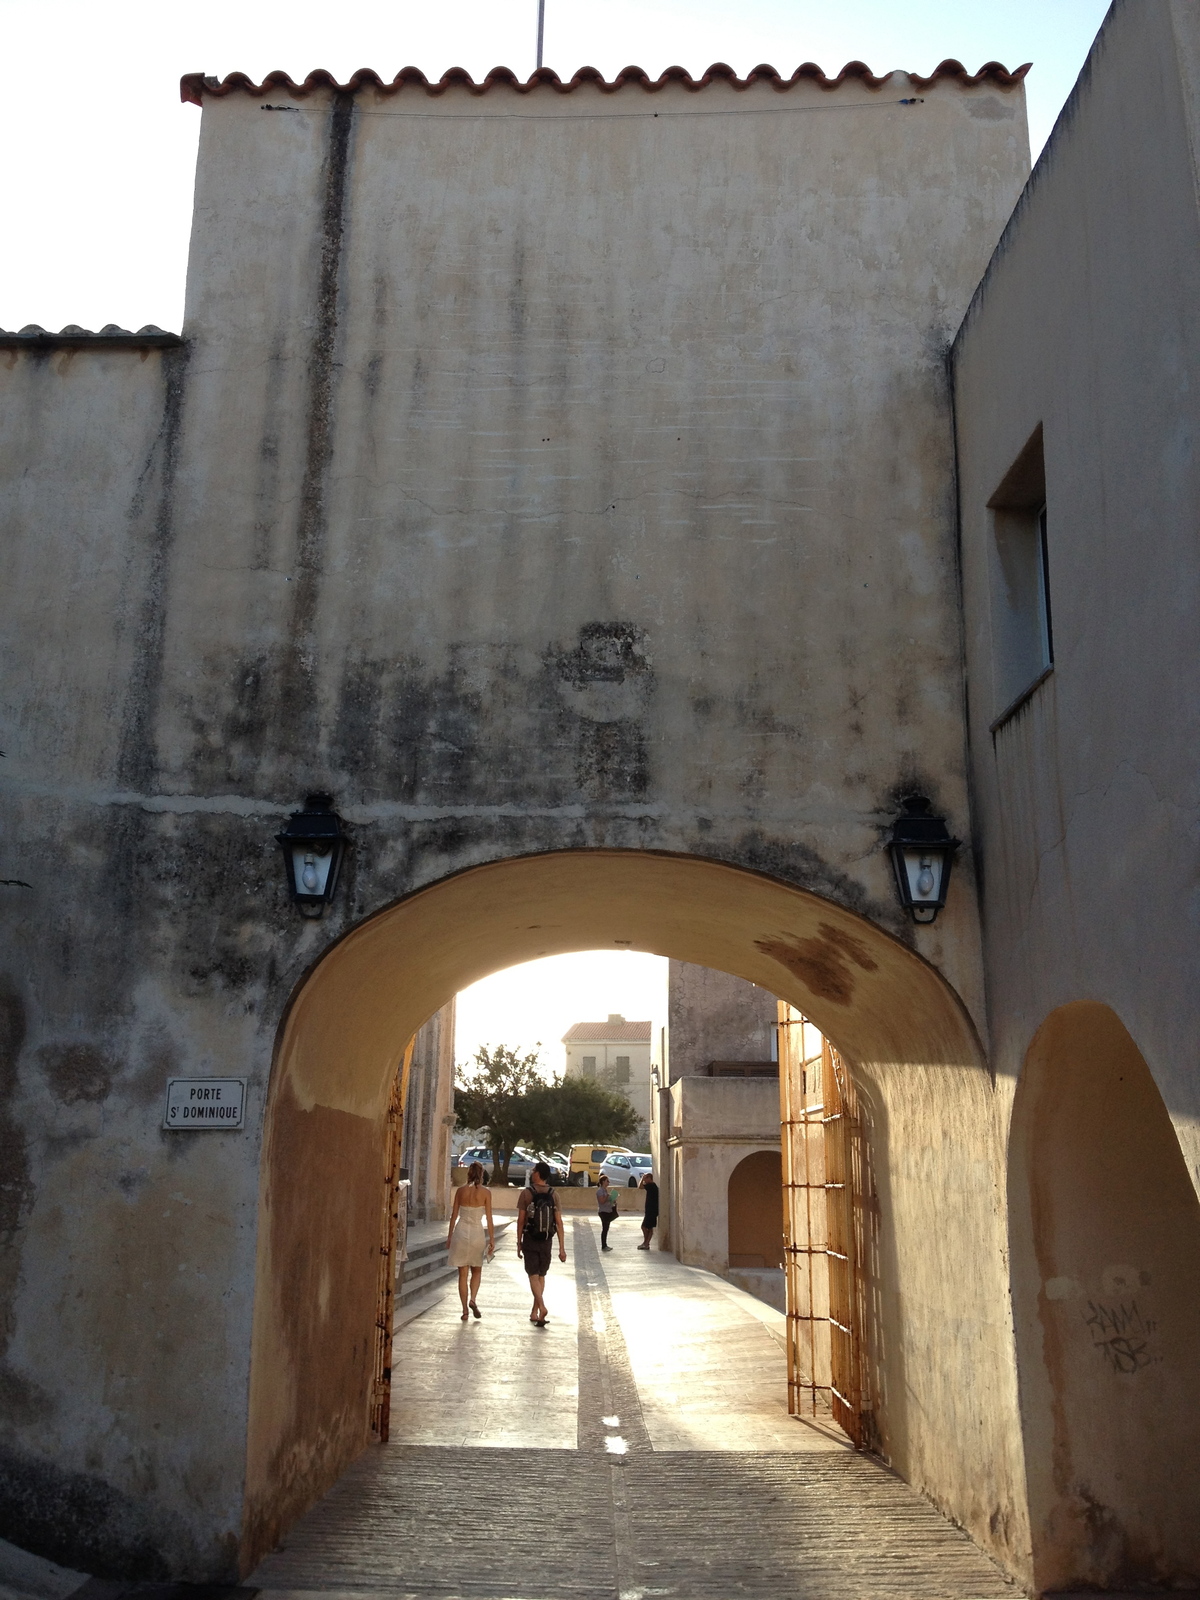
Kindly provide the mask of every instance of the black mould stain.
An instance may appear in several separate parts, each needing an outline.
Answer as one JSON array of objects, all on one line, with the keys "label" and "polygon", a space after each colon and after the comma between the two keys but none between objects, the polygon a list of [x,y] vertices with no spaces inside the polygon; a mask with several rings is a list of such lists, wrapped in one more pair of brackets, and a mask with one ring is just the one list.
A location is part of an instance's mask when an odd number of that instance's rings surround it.
[{"label": "black mould stain", "polygon": [[56,1409],[53,1398],[38,1385],[0,1360],[0,1412],[12,1425],[30,1427],[46,1423],[54,1414]]},{"label": "black mould stain", "polygon": [[[32,1195],[32,1186],[25,1135],[12,1113],[12,1101],[16,1093],[18,1060],[25,1038],[27,1024],[24,1003],[15,983],[6,975],[0,975],[0,1252],[10,1245]],[[0,1257],[0,1316],[12,1288]]]},{"label": "black mould stain", "polygon": [[648,792],[650,779],[648,754],[643,731],[637,723],[629,720],[610,722],[584,722],[580,723],[575,768],[576,781],[582,793],[591,799],[617,801],[642,801]]},{"label": "black mould stain", "polygon": [[188,346],[163,352],[164,398],[162,422],[141,477],[130,516],[136,521],[153,482],[157,478],[157,496],[141,600],[137,612],[133,659],[123,714],[117,769],[119,784],[132,789],[148,790],[156,769],[155,730],[162,680],[170,565],[175,533],[175,485],[179,456],[188,354]]},{"label": "black mould stain", "polygon": [[324,172],[319,265],[313,338],[308,361],[309,386],[303,475],[301,484],[288,648],[279,685],[281,727],[293,731],[294,740],[311,749],[315,730],[316,620],[325,547],[327,517],[326,490],[334,443],[334,404],[337,381],[336,350],[340,318],[340,291],[354,117],[354,94],[335,94],[332,104]]},{"label": "black mould stain", "polygon": [[152,1539],[143,1507],[99,1478],[62,1469],[9,1448],[0,1448],[0,1523],[6,1538],[28,1551],[72,1569],[86,1571],[99,1578],[162,1582],[170,1575],[166,1560]]},{"label": "black mould stain", "polygon": [[563,806],[590,800],[623,803],[645,798],[652,777],[644,723],[656,682],[642,631],[629,624],[596,622],[582,629],[573,644],[549,643],[538,653],[507,642],[450,645],[444,666],[434,672],[417,656],[374,657],[348,653],[340,668],[333,711],[326,727],[314,730],[302,765],[278,713],[287,655],[259,654],[229,663],[210,660],[195,679],[205,688],[185,709],[194,736],[189,776],[197,790],[234,790],[282,801],[299,800],[304,787],[322,787],[359,803],[386,800],[422,805],[484,805]]},{"label": "black mould stain", "polygon": [[552,649],[545,657],[546,668],[555,685],[567,737],[573,737],[575,785],[581,796],[598,801],[627,802],[644,800],[650,788],[650,762],[643,721],[655,683],[644,631],[632,623],[596,621],[583,626],[573,649]]},{"label": "black mould stain", "polygon": [[52,1092],[63,1104],[94,1103],[103,1101],[110,1091],[118,1063],[96,1046],[83,1042],[63,1042],[42,1046],[37,1053],[37,1058]]},{"label": "black mould stain", "polygon": [[620,622],[591,622],[580,629],[578,644],[573,650],[558,652],[556,666],[563,681],[579,688],[596,683],[624,683],[627,679],[642,677],[649,672],[644,631],[632,624]]}]

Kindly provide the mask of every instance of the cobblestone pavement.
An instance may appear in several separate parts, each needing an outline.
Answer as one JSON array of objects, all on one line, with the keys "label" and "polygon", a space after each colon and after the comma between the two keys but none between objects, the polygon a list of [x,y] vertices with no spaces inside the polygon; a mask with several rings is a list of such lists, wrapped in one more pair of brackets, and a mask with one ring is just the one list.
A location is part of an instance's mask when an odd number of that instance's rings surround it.
[{"label": "cobblestone pavement", "polygon": [[995,1600],[1018,1593],[976,1546],[880,1464],[851,1450],[835,1429],[795,1421],[786,1414],[785,1358],[772,1315],[713,1277],[681,1266],[664,1253],[635,1251],[639,1236],[631,1219],[613,1228],[614,1252],[600,1256],[596,1224],[580,1217],[569,1224],[567,1266],[555,1260],[548,1281],[549,1327],[541,1332],[528,1325],[529,1295],[511,1238],[484,1274],[479,1320],[461,1324],[455,1289],[396,1337],[392,1441],[367,1451],[249,1579],[270,1600],[585,1600]]}]

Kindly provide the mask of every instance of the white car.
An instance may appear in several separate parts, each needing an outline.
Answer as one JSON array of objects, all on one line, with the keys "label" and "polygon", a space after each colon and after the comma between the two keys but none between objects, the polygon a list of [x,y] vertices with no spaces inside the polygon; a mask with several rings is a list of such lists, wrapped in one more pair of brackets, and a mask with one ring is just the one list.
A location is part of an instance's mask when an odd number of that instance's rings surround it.
[{"label": "white car", "polygon": [[610,1184],[635,1188],[639,1186],[643,1176],[653,1173],[653,1158],[649,1154],[631,1153],[613,1153],[600,1166],[600,1175],[608,1177]]}]

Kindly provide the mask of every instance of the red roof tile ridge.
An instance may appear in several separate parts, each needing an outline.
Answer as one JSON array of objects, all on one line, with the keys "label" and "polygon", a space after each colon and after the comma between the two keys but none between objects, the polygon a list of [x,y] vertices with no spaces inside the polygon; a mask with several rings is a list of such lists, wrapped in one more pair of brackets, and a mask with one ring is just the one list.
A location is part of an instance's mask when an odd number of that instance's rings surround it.
[{"label": "red roof tile ridge", "polygon": [[[700,78],[694,78],[681,66],[668,67],[655,81],[641,67],[626,66],[609,82],[595,67],[583,66],[565,83],[551,68],[539,68],[524,82],[508,67],[495,67],[477,84],[464,68],[451,68],[434,84],[417,67],[405,67],[388,83],[371,69],[359,69],[344,85],[325,69],[314,70],[299,85],[284,71],[273,71],[257,84],[244,73],[234,72],[222,80],[197,73],[183,75],[180,86],[182,101],[202,105],[204,96],[219,98],[238,92],[258,97],[277,90],[299,99],[321,89],[350,94],[369,87],[387,95],[423,89],[427,96],[438,96],[458,86],[477,96],[503,85],[523,95],[542,85],[564,95],[587,83],[611,94],[628,84],[637,84],[652,94],[675,82],[694,93],[718,80],[741,92],[760,80],[767,82],[778,92],[785,92],[801,81],[813,82],[823,89],[834,90],[847,80],[856,80],[871,89],[879,89],[893,74],[874,75],[862,61],[850,61],[832,78],[813,62],[805,62],[786,79],[771,64],[759,64],[741,79],[727,63],[713,63]],[[916,87],[927,88],[942,78],[973,88],[985,81],[1007,89],[1021,83],[1031,66],[1028,62],[1011,72],[998,61],[988,61],[973,75],[958,60],[944,59],[930,75],[904,74]]]}]

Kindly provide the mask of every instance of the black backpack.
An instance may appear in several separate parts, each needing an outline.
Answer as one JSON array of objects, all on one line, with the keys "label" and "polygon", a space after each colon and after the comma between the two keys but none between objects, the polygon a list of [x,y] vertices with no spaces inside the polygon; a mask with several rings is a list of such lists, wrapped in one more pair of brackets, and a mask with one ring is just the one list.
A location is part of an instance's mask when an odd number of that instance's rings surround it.
[{"label": "black backpack", "polygon": [[556,1198],[551,1188],[541,1193],[530,1187],[529,1191],[531,1198],[526,1208],[525,1236],[539,1240],[551,1239],[556,1233]]}]

